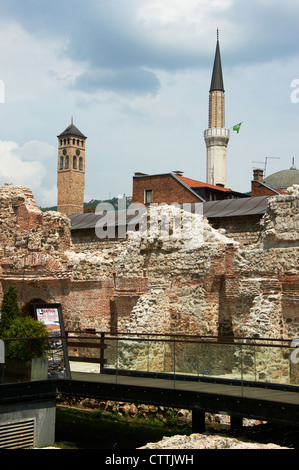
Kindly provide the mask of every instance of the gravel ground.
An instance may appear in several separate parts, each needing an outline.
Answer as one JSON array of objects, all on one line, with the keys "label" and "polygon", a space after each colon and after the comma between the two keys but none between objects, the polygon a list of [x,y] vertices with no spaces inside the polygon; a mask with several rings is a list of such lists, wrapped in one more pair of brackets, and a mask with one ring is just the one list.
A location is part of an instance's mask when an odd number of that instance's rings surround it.
[{"label": "gravel ground", "polygon": [[223,436],[214,434],[209,432],[206,432],[202,434],[195,433],[188,436],[182,436],[178,435],[170,437],[165,437],[160,441],[156,443],[149,443],[145,446],[144,446],[139,449],[290,449],[290,447],[283,447],[275,444],[267,443],[269,444],[264,444],[249,442],[230,437]]}]

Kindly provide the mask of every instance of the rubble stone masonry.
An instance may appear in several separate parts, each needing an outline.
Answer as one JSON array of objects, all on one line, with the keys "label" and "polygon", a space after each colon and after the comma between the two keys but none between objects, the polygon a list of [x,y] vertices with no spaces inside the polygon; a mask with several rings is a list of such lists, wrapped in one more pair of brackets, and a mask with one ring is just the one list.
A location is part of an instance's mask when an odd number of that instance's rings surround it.
[{"label": "rubble stone masonry", "polygon": [[11,284],[18,289],[22,308],[26,311],[30,302],[37,301],[62,303],[66,329],[91,328],[102,331],[189,334],[278,338],[293,338],[299,336],[299,286],[298,265],[299,243],[299,196],[297,186],[290,189],[288,194],[269,198],[269,210],[262,221],[262,245],[244,249],[221,230],[214,230],[207,221],[178,237],[153,237],[131,232],[125,241],[99,242],[95,249],[90,249],[90,244],[80,243],[80,250],[72,242],[69,218],[58,212],[42,212],[36,205],[30,189],[18,186],[6,185],[0,188],[0,251],[1,255],[0,278],[1,294]]}]

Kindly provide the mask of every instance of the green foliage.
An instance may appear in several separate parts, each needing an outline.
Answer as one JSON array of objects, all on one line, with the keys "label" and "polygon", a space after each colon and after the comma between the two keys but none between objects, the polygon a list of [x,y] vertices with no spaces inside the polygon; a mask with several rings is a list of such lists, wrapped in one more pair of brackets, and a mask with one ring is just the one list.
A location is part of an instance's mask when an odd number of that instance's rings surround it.
[{"label": "green foliage", "polygon": [[15,340],[6,342],[6,357],[12,359],[25,363],[28,363],[34,357],[43,357],[47,348],[48,340],[47,341],[48,333],[46,327],[43,323],[31,317],[28,316],[24,317],[20,317],[13,320],[9,328],[5,329],[3,332],[3,338],[11,338],[9,339],[18,338],[18,339],[25,338],[32,338],[34,339],[17,341]]},{"label": "green foliage", "polygon": [[[4,339],[12,339],[12,341],[5,341],[5,357],[24,363],[28,363],[34,357],[43,357],[47,348],[48,342],[48,332],[46,326],[41,322],[29,316],[23,316],[18,304],[18,291],[13,287],[9,287],[4,294],[1,306],[0,337]],[[15,338],[20,339],[20,341],[13,340]],[[31,340],[25,339],[27,338],[34,338]]]},{"label": "green foliage", "polygon": [[181,427],[177,420],[170,423],[166,420],[162,418],[149,416],[143,417],[138,416],[130,417],[99,410],[95,411],[91,411],[66,408],[58,406],[56,409],[56,428],[55,432],[56,446],[63,449],[135,449],[145,445],[150,442],[156,442],[161,440],[165,436],[170,436],[178,434],[191,434],[192,430],[190,426]]},{"label": "green foliage", "polygon": [[1,311],[0,330],[0,334],[6,329],[8,328],[12,321],[19,317],[21,317],[22,313],[19,307],[18,300],[18,292],[16,288],[11,286],[5,291],[1,305]]}]

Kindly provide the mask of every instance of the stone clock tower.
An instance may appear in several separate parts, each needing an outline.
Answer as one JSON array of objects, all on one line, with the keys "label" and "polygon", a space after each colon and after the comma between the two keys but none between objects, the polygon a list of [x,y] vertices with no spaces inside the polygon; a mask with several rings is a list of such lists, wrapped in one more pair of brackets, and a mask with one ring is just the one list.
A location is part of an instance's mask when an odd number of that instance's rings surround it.
[{"label": "stone clock tower", "polygon": [[73,118],[71,123],[58,137],[58,157],[57,180],[57,190],[58,194],[57,201],[57,210],[65,215],[80,214],[84,212],[84,198],[85,176],[85,146],[87,137],[80,132],[73,123]]},{"label": "stone clock tower", "polygon": [[210,89],[209,96],[209,128],[204,133],[204,137],[207,151],[206,168],[206,182],[213,185],[227,186],[227,147],[229,139],[229,130],[225,128],[225,95],[222,72],[218,30],[217,31],[217,43]]}]

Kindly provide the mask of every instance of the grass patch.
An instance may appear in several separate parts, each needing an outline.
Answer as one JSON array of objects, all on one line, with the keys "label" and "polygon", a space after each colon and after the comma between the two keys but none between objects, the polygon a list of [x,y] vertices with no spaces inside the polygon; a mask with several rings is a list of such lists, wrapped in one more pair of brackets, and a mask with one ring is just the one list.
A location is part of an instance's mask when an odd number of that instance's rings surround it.
[{"label": "grass patch", "polygon": [[177,434],[192,434],[191,426],[180,427],[171,414],[163,420],[155,417],[136,417],[132,418],[120,415],[116,413],[110,413],[103,411],[89,411],[57,406],[56,413],[56,433],[55,446],[64,449],[135,449],[144,445],[150,442],[156,442],[160,440],[165,436],[171,436]]}]

